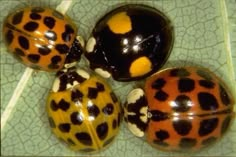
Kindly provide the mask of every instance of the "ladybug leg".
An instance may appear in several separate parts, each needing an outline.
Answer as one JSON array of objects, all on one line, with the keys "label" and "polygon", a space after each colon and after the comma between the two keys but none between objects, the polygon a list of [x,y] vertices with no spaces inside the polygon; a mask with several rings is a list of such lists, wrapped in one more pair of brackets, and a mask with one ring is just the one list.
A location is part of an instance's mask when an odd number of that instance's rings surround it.
[{"label": "ladybug leg", "polygon": [[138,88],[133,90],[128,94],[127,99],[124,108],[124,117],[130,131],[135,135],[139,137],[143,137],[146,129],[147,128],[148,118],[148,105],[147,100],[145,96],[144,91],[140,88]]},{"label": "ladybug leg", "polygon": [[74,41],[72,45],[68,54],[67,54],[64,66],[65,68],[69,68],[75,66],[80,59],[83,52],[84,41],[81,36],[77,36],[77,37]]}]

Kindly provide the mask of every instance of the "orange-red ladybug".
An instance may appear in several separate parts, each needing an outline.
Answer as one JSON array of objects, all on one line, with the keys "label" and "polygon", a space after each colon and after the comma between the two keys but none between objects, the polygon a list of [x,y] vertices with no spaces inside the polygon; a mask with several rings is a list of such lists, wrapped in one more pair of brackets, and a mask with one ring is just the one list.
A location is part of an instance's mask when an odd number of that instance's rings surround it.
[{"label": "orange-red ladybug", "polygon": [[70,18],[53,9],[38,7],[27,7],[16,11],[10,14],[9,15],[4,22],[3,27],[3,36],[10,53],[23,64],[34,69],[48,71],[57,71],[61,69],[65,64],[65,67],[70,66],[70,64],[79,60],[82,53],[82,47],[78,40],[76,40],[77,29],[75,25]]},{"label": "orange-red ladybug", "polygon": [[172,68],[158,72],[148,79],[145,86],[145,91],[139,88],[134,90],[129,93],[125,107],[125,119],[131,132],[137,136],[141,137],[146,134],[146,138],[149,144],[159,149],[164,150],[179,151],[188,150],[195,151],[210,145],[219,140],[225,133],[228,129],[232,121],[235,114],[233,110],[234,101],[233,96],[229,91],[225,84],[214,74],[207,69],[194,67],[185,67],[181,68]]}]

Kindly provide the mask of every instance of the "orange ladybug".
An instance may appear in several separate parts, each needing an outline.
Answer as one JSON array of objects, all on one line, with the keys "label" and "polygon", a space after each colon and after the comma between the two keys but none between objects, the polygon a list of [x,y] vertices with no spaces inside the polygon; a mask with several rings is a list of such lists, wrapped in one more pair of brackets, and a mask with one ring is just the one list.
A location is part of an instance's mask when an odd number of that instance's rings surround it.
[{"label": "orange ladybug", "polygon": [[131,132],[136,136],[143,137],[146,133],[146,138],[149,144],[158,149],[176,151],[183,151],[188,150],[195,151],[208,146],[216,142],[225,134],[233,120],[235,115],[233,108],[234,100],[233,96],[221,79],[207,69],[195,67],[183,67],[181,68],[172,68],[161,71],[148,78],[146,82],[144,91],[139,88],[134,90],[129,93],[124,110],[125,120]]},{"label": "orange ladybug", "polygon": [[75,25],[70,18],[53,9],[38,7],[27,7],[16,11],[10,14],[5,20],[3,26],[3,36],[10,53],[23,64],[34,69],[48,71],[57,71],[63,68],[63,66],[67,67],[72,63],[76,62],[79,60],[82,53],[82,46],[76,38],[77,29]]}]

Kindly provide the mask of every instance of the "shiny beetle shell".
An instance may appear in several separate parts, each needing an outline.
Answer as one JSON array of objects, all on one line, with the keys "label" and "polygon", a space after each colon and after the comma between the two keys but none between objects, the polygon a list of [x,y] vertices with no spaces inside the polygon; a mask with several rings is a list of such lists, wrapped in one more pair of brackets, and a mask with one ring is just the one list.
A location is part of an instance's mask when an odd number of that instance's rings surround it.
[{"label": "shiny beetle shell", "polygon": [[[76,27],[70,18],[53,9],[38,7],[25,7],[27,8],[20,9],[10,14],[5,20],[3,26],[3,35],[6,44],[10,53],[18,60],[25,65],[32,68],[37,70],[52,71],[57,71],[61,69],[67,62],[78,61],[82,52],[82,48],[78,41],[75,40],[77,31]],[[69,52],[74,53],[69,55]]]},{"label": "shiny beetle shell", "polygon": [[145,87],[145,92],[141,89],[134,89],[128,96],[125,108],[125,119],[131,132],[137,136],[141,137],[146,135],[146,141],[154,147],[162,150],[181,151],[189,150],[194,151],[208,146],[219,140],[225,133],[228,129],[234,118],[235,114],[233,110],[234,101],[233,96],[221,79],[207,69],[194,67],[185,67],[181,68],[172,68],[159,72],[148,78]]},{"label": "shiny beetle shell", "polygon": [[114,9],[99,20],[94,28],[91,36],[88,40],[86,47],[86,51],[85,55],[90,63],[90,68],[104,77],[107,78],[111,76],[116,80],[121,81],[130,81],[144,78],[156,72],[166,61],[170,54],[174,40],[174,31],[170,21],[163,13],[156,9],[143,5],[138,5],[130,4]]},{"label": "shiny beetle shell", "polygon": [[117,134],[118,134],[121,116],[121,110],[119,102],[115,95],[112,91],[110,87],[104,80],[100,78],[95,76],[91,76],[86,72],[80,69],[69,68],[69,69],[62,71],[58,71],[58,76],[55,81],[52,90],[49,94],[47,102],[47,109],[49,120],[50,126],[55,135],[65,143],[68,144],[71,149],[76,150],[82,152],[94,152],[98,151],[111,144],[114,140]]}]

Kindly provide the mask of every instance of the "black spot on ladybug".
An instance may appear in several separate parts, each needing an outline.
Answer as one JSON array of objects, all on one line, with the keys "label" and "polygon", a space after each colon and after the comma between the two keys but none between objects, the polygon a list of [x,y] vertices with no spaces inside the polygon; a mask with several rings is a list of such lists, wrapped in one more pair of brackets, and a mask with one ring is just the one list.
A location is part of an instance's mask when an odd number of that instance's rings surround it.
[{"label": "black spot on ladybug", "polygon": [[55,10],[53,10],[52,15],[57,18],[60,19],[62,19],[63,21],[64,17],[63,14],[62,14],[59,12]]},{"label": "black spot on ladybug", "polygon": [[200,122],[200,126],[198,132],[200,136],[205,136],[209,134],[215,130],[217,128],[218,122],[219,121],[218,118],[210,118],[212,119],[207,119],[203,120]]},{"label": "black spot on ladybug", "polygon": [[100,93],[101,92],[105,91],[105,88],[103,84],[99,82],[96,82],[97,89]]},{"label": "black spot on ladybug", "polygon": [[151,120],[156,121],[162,121],[168,119],[168,113],[162,112],[158,110],[152,110],[150,111],[151,115]]},{"label": "black spot on ladybug", "polygon": [[170,76],[175,77],[185,77],[190,76],[190,73],[184,68],[176,68],[178,69],[174,69],[170,71]]},{"label": "black spot on ladybug", "polygon": [[70,41],[71,39],[71,34],[75,33],[74,32],[74,29],[72,28],[73,27],[67,24],[65,26],[65,31],[66,32],[62,33],[62,39],[66,42]]},{"label": "black spot on ladybug", "polygon": [[83,98],[83,93],[79,90],[75,89],[77,90],[72,90],[71,96],[71,100],[74,102],[80,101],[81,103]]},{"label": "black spot on ladybug", "polygon": [[217,140],[217,138],[215,137],[210,137],[206,139],[205,138],[202,142],[202,145],[210,145],[216,142]]},{"label": "black spot on ladybug", "polygon": [[29,50],[29,43],[28,39],[23,36],[19,36],[18,39],[18,41],[21,47],[27,50],[28,48]]},{"label": "black spot on ladybug", "polygon": [[110,95],[112,99],[112,100],[115,104],[118,100],[114,92],[111,92]]},{"label": "black spot on ladybug", "polygon": [[59,65],[51,64],[51,62],[48,66],[49,69],[58,69],[60,66]]},{"label": "black spot on ladybug", "polygon": [[220,95],[221,100],[224,105],[230,105],[230,101],[231,102],[229,97],[225,89],[222,85],[219,85]]},{"label": "black spot on ladybug", "polygon": [[104,142],[103,147],[107,146],[108,145],[113,141],[115,137],[112,137],[110,138]]},{"label": "black spot on ladybug", "polygon": [[161,90],[157,91],[154,97],[159,101],[166,101],[169,95],[165,92]]},{"label": "black spot on ladybug", "polygon": [[80,142],[85,145],[91,146],[92,144],[92,139],[90,135],[88,133],[84,132],[79,132],[81,133],[76,133],[75,136],[79,142]]},{"label": "black spot on ladybug", "polygon": [[46,16],[44,19],[44,23],[48,28],[53,29],[53,28],[55,25],[56,20],[53,18],[49,16]]},{"label": "black spot on ladybug", "polygon": [[57,51],[61,54],[65,54],[69,52],[69,47],[65,44],[58,44],[55,46],[56,50],[59,50]]},{"label": "black spot on ladybug", "polygon": [[14,54],[15,53],[17,55],[21,56],[25,56],[24,50],[23,52],[20,48],[15,48]]},{"label": "black spot on ladybug", "polygon": [[93,99],[95,99],[97,96],[98,92],[96,88],[92,88],[90,87],[88,91],[88,98]]},{"label": "black spot on ladybug", "polygon": [[86,148],[78,150],[81,152],[87,152],[85,153],[96,151],[95,149],[91,148]]},{"label": "black spot on ladybug", "polygon": [[81,114],[77,112],[73,112],[70,117],[71,121],[74,125],[78,125],[82,124],[84,119],[83,120],[83,115],[81,115]]},{"label": "black spot on ladybug", "polygon": [[227,116],[224,120],[221,127],[221,134],[223,135],[228,129],[230,125],[231,120],[231,116]]},{"label": "black spot on ladybug", "polygon": [[53,111],[57,111],[58,107],[56,102],[53,100],[50,102],[50,107]]},{"label": "black spot on ladybug", "polygon": [[66,24],[65,27],[65,32],[70,33],[68,34],[74,33],[74,30],[72,26],[68,24]]},{"label": "black spot on ladybug", "polygon": [[56,128],[56,125],[52,117],[48,117],[50,127],[52,128]]},{"label": "black spot on ladybug", "polygon": [[194,90],[195,86],[195,84],[194,80],[193,80],[189,78],[181,78],[178,82],[178,90],[181,92],[192,92],[190,91]]},{"label": "black spot on ladybug", "polygon": [[63,99],[62,98],[58,104],[59,108],[64,111],[67,111],[69,109],[70,105],[71,104],[67,102]]},{"label": "black spot on ladybug", "polygon": [[156,140],[153,140],[153,143],[160,146],[167,147],[169,146],[169,144],[163,141],[158,140],[154,139]]},{"label": "black spot on ladybug", "polygon": [[201,109],[206,110],[216,110],[218,107],[219,106],[217,100],[214,95],[211,94],[206,92],[202,92],[198,93],[198,99]]},{"label": "black spot on ladybug", "polygon": [[57,39],[57,35],[54,31],[48,30],[48,31],[44,33],[46,34],[44,34],[47,39],[49,40],[56,41]]},{"label": "black spot on ladybug", "polygon": [[55,57],[54,55],[51,59],[51,63],[56,65],[62,60],[60,56],[55,55]]},{"label": "black spot on ladybug", "polygon": [[44,12],[46,10],[43,8],[39,7],[35,7],[31,9],[31,12],[37,13]]},{"label": "black spot on ladybug", "polygon": [[106,137],[108,133],[108,124],[106,122],[99,124],[96,128],[96,132],[100,140],[104,140]]},{"label": "black spot on ladybug", "polygon": [[62,123],[61,125],[60,123],[58,127],[60,131],[66,133],[70,132],[70,130],[71,128],[69,123]]},{"label": "black spot on ladybug", "polygon": [[30,14],[30,18],[33,20],[37,20],[41,19],[41,15],[34,12]]},{"label": "black spot on ladybug", "polygon": [[31,54],[27,56],[28,60],[33,63],[38,63],[40,59],[40,55],[35,54]]},{"label": "black spot on ladybug", "polygon": [[88,109],[89,116],[91,116],[95,118],[99,115],[100,111],[98,107],[95,105],[90,105],[92,106],[87,106],[87,111]]},{"label": "black spot on ladybug", "polygon": [[27,31],[32,32],[36,30],[38,28],[39,24],[35,22],[29,22],[24,25],[24,29]]},{"label": "black spot on ladybug", "polygon": [[173,121],[173,126],[175,130],[178,134],[183,136],[189,134],[190,130],[191,132],[192,126],[191,121],[185,120],[175,120],[177,121]]},{"label": "black spot on ladybug", "polygon": [[156,80],[152,83],[151,87],[154,89],[161,89],[163,87],[165,87],[163,86],[167,83],[166,82],[164,79],[160,78]]},{"label": "black spot on ladybug", "polygon": [[187,149],[194,147],[197,143],[197,140],[192,138],[182,138],[180,141],[179,146],[184,149],[186,148]]},{"label": "black spot on ladybug", "polygon": [[191,107],[192,104],[191,100],[188,96],[184,95],[179,95],[175,100],[174,102],[173,100],[174,105],[173,105],[172,109],[177,112],[184,112],[188,111]]},{"label": "black spot on ladybug", "polygon": [[51,52],[50,47],[49,49],[47,45],[42,45],[38,48],[38,52],[42,55],[47,55]]},{"label": "black spot on ladybug", "polygon": [[5,38],[7,45],[10,45],[12,43],[14,36],[12,30],[8,30],[6,34],[5,33]]},{"label": "black spot on ladybug", "polygon": [[22,11],[21,11],[17,13],[13,16],[12,21],[13,26],[14,25],[18,25],[17,24],[21,23],[24,12]]},{"label": "black spot on ladybug", "polygon": [[210,89],[214,88],[215,84],[211,81],[207,80],[200,80],[199,83],[200,86]]},{"label": "black spot on ladybug", "polygon": [[68,144],[72,146],[75,146],[76,145],[74,141],[70,138],[68,138],[67,141]]},{"label": "black spot on ladybug", "polygon": [[114,108],[113,104],[109,103],[102,109],[102,110],[105,115],[111,115],[113,113],[114,109]]},{"label": "black spot on ladybug", "polygon": [[207,72],[203,70],[199,70],[201,69],[197,70],[197,72],[196,72],[200,77],[204,78],[204,79],[209,81],[212,80],[212,76]]},{"label": "black spot on ladybug", "polygon": [[115,118],[112,123],[112,127],[114,130],[117,126],[117,120]]},{"label": "black spot on ladybug", "polygon": [[162,141],[169,138],[169,134],[168,131],[162,130],[157,131],[155,132],[156,138],[161,141]]},{"label": "black spot on ladybug", "polygon": [[63,34],[62,32],[62,37],[63,41],[68,42],[72,39],[71,38],[70,34],[69,34],[65,32]]}]

